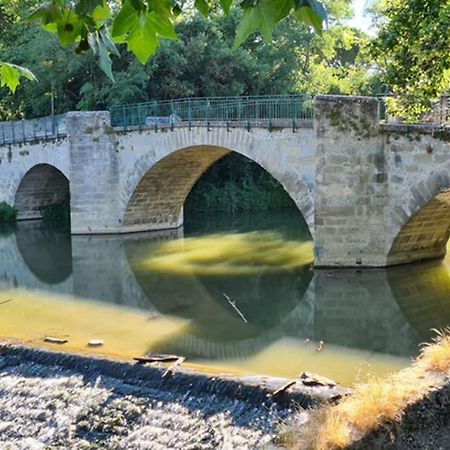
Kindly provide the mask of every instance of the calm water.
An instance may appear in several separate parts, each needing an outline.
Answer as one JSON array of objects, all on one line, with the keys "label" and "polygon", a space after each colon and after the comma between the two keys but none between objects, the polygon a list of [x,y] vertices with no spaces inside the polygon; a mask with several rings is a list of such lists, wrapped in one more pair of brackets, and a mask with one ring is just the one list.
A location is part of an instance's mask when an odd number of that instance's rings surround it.
[{"label": "calm water", "polygon": [[[41,346],[45,336],[64,337],[70,342],[59,348],[128,358],[150,352],[175,353],[186,357],[189,363],[214,370],[242,373],[259,373],[292,377],[306,371],[317,372],[348,385],[370,372],[382,373],[404,367],[417,352],[419,344],[430,339],[432,329],[450,325],[450,261],[443,261],[385,270],[311,270],[312,245],[304,224],[296,212],[287,211],[282,213],[248,214],[235,218],[219,217],[197,217],[195,221],[187,222],[184,231],[118,236],[70,236],[66,231],[45,229],[40,223],[22,223],[13,231],[4,231],[0,236],[0,336]],[[91,339],[104,339],[103,348],[89,349],[86,343]]]}]

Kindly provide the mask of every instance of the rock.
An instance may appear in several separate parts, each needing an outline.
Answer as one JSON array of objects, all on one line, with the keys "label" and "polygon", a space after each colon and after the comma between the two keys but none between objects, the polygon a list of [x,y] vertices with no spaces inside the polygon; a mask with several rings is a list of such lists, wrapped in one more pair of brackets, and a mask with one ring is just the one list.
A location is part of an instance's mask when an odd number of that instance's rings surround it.
[{"label": "rock", "polygon": [[337,383],[331,379],[307,372],[303,372],[298,378],[301,383],[306,386],[317,386],[336,387]]},{"label": "rock", "polygon": [[89,340],[88,345],[90,347],[98,347],[103,346],[104,342],[103,340]]},{"label": "rock", "polygon": [[61,345],[67,343],[68,341],[67,339],[63,339],[47,336],[44,338],[44,342]]}]

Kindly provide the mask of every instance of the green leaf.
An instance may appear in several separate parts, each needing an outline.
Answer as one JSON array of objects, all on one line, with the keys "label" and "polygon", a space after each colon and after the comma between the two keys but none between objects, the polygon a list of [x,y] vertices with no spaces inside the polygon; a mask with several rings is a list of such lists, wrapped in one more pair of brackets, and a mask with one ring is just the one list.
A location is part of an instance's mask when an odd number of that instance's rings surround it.
[{"label": "green leaf", "polygon": [[245,41],[250,35],[256,31],[260,31],[264,38],[269,41],[272,40],[273,29],[277,20],[280,4],[280,0],[259,0],[257,4],[246,8],[243,16],[237,28],[233,49],[235,49]]},{"label": "green leaf", "polygon": [[112,64],[107,47],[104,42],[100,39],[99,38],[98,43],[99,63],[100,67],[102,70],[107,76],[111,81],[114,81],[114,77],[112,71]]},{"label": "green leaf", "polygon": [[0,87],[6,86],[14,93],[16,89],[20,82],[20,77],[22,76],[32,81],[36,81],[36,78],[33,73],[29,70],[23,67],[17,65],[4,62],[0,62]]},{"label": "green leaf", "polygon": [[146,14],[141,14],[138,19],[137,24],[130,33],[127,40],[128,49],[133,52],[139,61],[143,64],[147,62],[150,56],[154,54],[159,44],[159,41],[156,35],[156,32],[153,27]]},{"label": "green leaf", "polygon": [[110,9],[108,5],[106,3],[103,5],[99,5],[93,10],[92,14],[92,18],[97,22],[103,22],[108,19],[112,17],[112,14]]},{"label": "green leaf", "polygon": [[178,38],[175,32],[173,24],[169,18],[160,15],[154,11],[147,15],[147,19],[157,34],[163,38],[177,40]]},{"label": "green leaf", "polygon": [[120,54],[117,48],[112,40],[108,30],[104,25],[99,31],[101,39],[108,51],[108,52],[120,57]]},{"label": "green leaf", "polygon": [[322,34],[323,22],[327,21],[327,13],[323,5],[317,0],[295,0],[296,11],[295,14],[296,18],[308,25],[312,26],[318,34]]},{"label": "green leaf", "polygon": [[206,0],[195,0],[195,6],[198,11],[205,17],[207,16],[209,12],[210,6],[209,2]]},{"label": "green leaf", "polygon": [[63,11],[63,15],[57,23],[57,28],[59,40],[62,46],[67,46],[73,44],[80,35],[82,27],[82,23],[79,19],[78,15],[69,9],[67,8]]},{"label": "green leaf", "polygon": [[79,15],[81,16],[86,14],[91,15],[96,8],[105,4],[104,0],[78,0],[78,1],[75,7],[75,12]]},{"label": "green leaf", "polygon": [[312,26],[316,32],[320,35],[322,35],[322,18],[315,13],[311,8],[307,7],[302,7],[297,9],[295,13],[296,18],[301,21],[308,25]]},{"label": "green leaf", "polygon": [[232,1],[233,0],[220,0],[220,4],[224,12],[228,15],[231,7]]},{"label": "green leaf", "polygon": [[126,35],[128,33],[137,25],[138,21],[138,15],[136,11],[128,0],[126,0],[123,4],[121,9],[114,20],[111,34],[114,38]]}]

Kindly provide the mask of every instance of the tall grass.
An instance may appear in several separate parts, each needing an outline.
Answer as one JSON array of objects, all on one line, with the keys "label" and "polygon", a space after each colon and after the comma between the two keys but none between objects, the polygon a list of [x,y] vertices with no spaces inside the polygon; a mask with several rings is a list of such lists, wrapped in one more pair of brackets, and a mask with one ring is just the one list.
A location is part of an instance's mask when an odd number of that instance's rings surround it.
[{"label": "tall grass", "polygon": [[292,426],[282,437],[283,442],[289,449],[304,450],[308,449],[323,450],[342,449],[383,425],[389,425],[400,420],[407,406],[424,398],[436,384],[442,383],[450,369],[450,329],[438,333],[433,342],[423,348],[420,355],[414,363],[408,368],[384,378],[374,378],[363,384],[356,385],[352,394],[336,405],[322,407],[311,412],[307,423]]}]

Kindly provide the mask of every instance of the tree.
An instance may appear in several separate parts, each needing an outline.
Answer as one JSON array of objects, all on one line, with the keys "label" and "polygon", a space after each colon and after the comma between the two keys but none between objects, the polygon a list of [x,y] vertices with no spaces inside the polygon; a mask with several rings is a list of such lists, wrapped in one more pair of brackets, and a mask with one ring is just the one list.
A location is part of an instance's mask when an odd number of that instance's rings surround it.
[{"label": "tree", "polygon": [[[178,39],[173,25],[179,15],[190,8],[191,2],[187,0],[122,0],[121,2],[104,0],[52,0],[44,3],[36,0],[36,7],[29,20],[38,20],[47,31],[57,34],[60,43],[65,46],[76,44],[75,52],[79,54],[91,50],[98,56],[99,65],[109,78],[113,79],[110,54],[120,56],[115,43],[126,43],[129,50],[144,64],[156,51],[162,39]],[[266,40],[271,40],[275,25],[292,13],[297,19],[310,26],[320,33],[326,16],[325,7],[317,0],[245,0],[240,3],[240,7],[243,11],[242,17],[236,29],[235,47],[239,46],[253,33],[259,31]],[[205,16],[218,8],[228,15],[234,0],[195,0],[194,7]],[[20,73],[18,68],[10,66],[0,74],[3,83],[11,86],[15,84]]]},{"label": "tree", "polygon": [[[39,83],[22,83],[15,95],[5,94],[0,97],[0,117],[11,119],[46,115],[50,113],[50,94],[55,97],[56,113],[77,109],[85,110],[106,109],[112,104],[136,103],[150,100],[194,96],[266,95],[285,93],[335,93],[370,94],[366,65],[360,54],[360,48],[367,37],[344,25],[351,13],[351,0],[325,0],[330,24],[320,37],[311,28],[290,16],[275,28],[271,42],[263,40],[257,35],[247,40],[238,48],[232,49],[236,28],[241,19],[242,11],[235,7],[227,17],[219,10],[210,12],[208,19],[194,11],[179,18],[174,26],[179,40],[163,40],[157,53],[143,66],[126,49],[124,45],[118,45],[121,58],[113,58],[112,71],[116,82],[109,81],[95,62],[95,58],[90,51],[74,56],[70,47],[61,47],[55,38],[36,25],[18,19],[0,31],[0,47],[4,48],[4,56],[12,62],[29,67],[39,77]],[[17,0],[15,16],[23,17],[31,0]]]},{"label": "tree", "polygon": [[[0,60],[0,88],[6,86],[14,93],[20,81],[20,77],[24,77],[30,80],[36,80],[35,75],[27,69],[23,67]],[[12,0],[9,4],[0,4],[0,30],[7,28],[14,20],[14,15],[11,9],[17,5],[16,0]],[[2,49],[0,45],[0,52]]]},{"label": "tree", "polygon": [[450,88],[450,0],[382,0],[378,6],[377,15],[378,24],[380,28],[378,36],[373,44],[373,53],[382,72],[382,79],[389,88],[393,97],[388,100],[389,110],[394,114],[408,121],[414,121],[425,111],[430,109],[430,100],[435,99],[441,94]]}]

